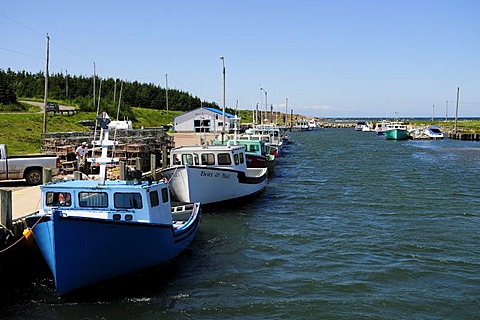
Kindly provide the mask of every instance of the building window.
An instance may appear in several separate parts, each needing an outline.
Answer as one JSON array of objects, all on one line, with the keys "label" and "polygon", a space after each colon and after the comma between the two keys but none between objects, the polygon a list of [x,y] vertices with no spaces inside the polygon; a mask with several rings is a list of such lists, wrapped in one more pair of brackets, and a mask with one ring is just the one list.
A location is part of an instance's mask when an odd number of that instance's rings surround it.
[{"label": "building window", "polygon": [[206,120],[194,120],[194,132],[199,133],[211,132],[210,131],[210,120],[208,119]]}]

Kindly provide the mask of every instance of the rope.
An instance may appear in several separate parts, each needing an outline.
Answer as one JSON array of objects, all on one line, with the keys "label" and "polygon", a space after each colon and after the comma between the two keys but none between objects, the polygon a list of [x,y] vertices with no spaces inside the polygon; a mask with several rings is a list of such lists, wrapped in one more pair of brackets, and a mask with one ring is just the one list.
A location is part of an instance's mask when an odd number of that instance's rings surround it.
[{"label": "rope", "polygon": [[[0,253],[3,253],[12,248],[16,245],[24,238],[25,238],[25,235],[21,235],[23,236],[19,238],[19,239],[9,246],[4,249],[0,250]],[[26,230],[33,230],[37,224],[41,221],[41,219],[47,215],[47,213],[46,213],[40,217],[35,223],[32,227],[32,228]]]}]

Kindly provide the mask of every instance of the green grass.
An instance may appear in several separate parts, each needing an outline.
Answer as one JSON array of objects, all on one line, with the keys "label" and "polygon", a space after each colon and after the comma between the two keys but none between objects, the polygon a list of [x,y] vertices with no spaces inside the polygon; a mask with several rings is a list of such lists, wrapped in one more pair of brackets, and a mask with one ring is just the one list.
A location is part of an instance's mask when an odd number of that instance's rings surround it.
[{"label": "green grass", "polygon": [[[480,133],[480,120],[464,120],[460,121],[457,121],[457,133]],[[455,128],[455,121],[422,121],[416,120],[414,121],[410,121],[412,124],[420,126],[436,125],[442,128],[447,131],[453,131]]]},{"label": "green grass", "polygon": [[[11,112],[0,113],[0,143],[6,144],[10,154],[32,154],[41,152],[41,145],[43,129],[43,113],[39,113],[40,107],[29,107],[30,112]],[[48,113],[46,118],[47,132],[65,132],[88,131],[88,128],[79,124],[79,121],[86,120],[95,120],[96,114],[93,112],[81,112],[74,115],[66,115]],[[134,108],[134,113],[137,120],[133,124],[134,128],[149,127],[158,127],[169,124],[173,121],[173,117],[182,112],[168,112],[161,110]]]},{"label": "green grass", "polygon": [[[41,143],[43,128],[43,114],[40,107],[28,105],[28,111],[24,112],[16,112],[12,111],[0,112],[0,143],[6,144],[10,154],[24,154],[41,153]],[[74,115],[65,115],[49,113],[47,116],[47,132],[63,132],[88,131],[89,129],[79,124],[80,120],[95,120],[96,115],[92,112],[81,112]],[[137,108],[132,108],[136,119],[133,123],[133,128],[150,127],[158,127],[172,123],[175,116],[183,113],[179,111],[171,111]],[[480,133],[480,121],[476,120],[470,120],[466,121],[458,121],[457,126],[458,132],[475,133]],[[454,121],[422,121],[413,121],[414,125],[439,125],[445,130],[454,130]],[[243,123],[252,121],[252,111],[244,110],[238,110],[239,117],[241,117]]]}]

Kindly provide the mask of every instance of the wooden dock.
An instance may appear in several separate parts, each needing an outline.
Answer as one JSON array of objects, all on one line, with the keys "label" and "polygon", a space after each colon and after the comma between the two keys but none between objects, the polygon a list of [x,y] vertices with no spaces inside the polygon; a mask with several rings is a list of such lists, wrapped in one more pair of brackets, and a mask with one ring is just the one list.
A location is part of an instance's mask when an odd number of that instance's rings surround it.
[{"label": "wooden dock", "polygon": [[480,134],[478,133],[449,133],[449,139],[467,141],[480,141]]}]

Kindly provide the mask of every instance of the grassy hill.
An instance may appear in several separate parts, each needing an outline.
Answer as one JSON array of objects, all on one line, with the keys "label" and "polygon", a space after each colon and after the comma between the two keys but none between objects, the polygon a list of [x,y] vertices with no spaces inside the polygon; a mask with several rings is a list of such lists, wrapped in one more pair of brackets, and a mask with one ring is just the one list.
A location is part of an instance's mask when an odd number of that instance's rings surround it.
[{"label": "grassy hill", "polygon": [[[43,128],[43,113],[41,113],[39,107],[30,107],[29,112],[5,113],[0,113],[0,143],[6,144],[10,154],[23,154],[40,153]],[[74,115],[65,115],[49,113],[47,116],[47,132],[65,132],[88,131],[89,129],[81,125],[79,121],[86,120],[95,120],[96,114],[93,112],[81,112]],[[158,110],[137,108],[133,108],[137,120],[133,124],[134,128],[149,127],[158,127],[173,122],[173,117],[181,113],[180,111],[167,112],[163,110]]]},{"label": "grassy hill", "polygon": [[[6,144],[10,154],[25,154],[40,153],[43,128],[43,113],[41,113],[41,108],[29,105],[27,112],[6,112],[0,113],[0,143]],[[86,120],[95,120],[96,114],[93,112],[81,112],[74,115],[65,115],[49,113],[47,116],[47,132],[63,132],[88,131],[89,129],[81,125],[79,121]],[[175,116],[181,114],[181,111],[172,111],[137,108],[133,108],[134,115],[136,119],[133,123],[134,128],[149,127],[158,127],[172,123]],[[480,125],[480,121],[459,121],[458,126],[458,132],[479,132]],[[252,123],[252,110],[238,110],[238,114],[241,119],[242,123]],[[444,128],[453,129],[454,125],[453,121],[445,122],[441,121],[435,122],[415,122],[416,125],[421,125],[436,124]],[[277,118],[281,119],[281,115]]]}]

